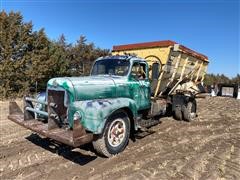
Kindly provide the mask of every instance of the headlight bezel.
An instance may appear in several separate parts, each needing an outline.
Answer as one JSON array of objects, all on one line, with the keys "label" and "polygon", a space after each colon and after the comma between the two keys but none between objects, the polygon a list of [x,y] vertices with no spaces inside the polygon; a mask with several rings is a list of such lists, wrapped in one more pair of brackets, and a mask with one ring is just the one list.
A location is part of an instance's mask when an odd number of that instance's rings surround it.
[{"label": "headlight bezel", "polygon": [[76,111],[73,115],[73,121],[78,121],[76,120],[81,121],[82,117],[81,113],[78,111]]}]

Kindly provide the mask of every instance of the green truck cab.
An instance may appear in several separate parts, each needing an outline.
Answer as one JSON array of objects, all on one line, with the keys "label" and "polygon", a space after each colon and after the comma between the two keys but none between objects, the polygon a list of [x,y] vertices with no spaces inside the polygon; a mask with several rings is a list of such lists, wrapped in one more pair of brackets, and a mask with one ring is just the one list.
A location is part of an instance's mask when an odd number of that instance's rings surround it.
[{"label": "green truck cab", "polygon": [[36,99],[29,97],[24,97],[24,112],[22,112],[15,102],[10,102],[10,112],[9,119],[29,129],[47,137],[71,146],[76,147],[91,142],[98,153],[107,157],[114,155],[124,150],[128,143],[130,135],[135,133],[138,129],[148,127],[156,124],[160,121],[153,117],[165,114],[169,107],[174,113],[176,118],[180,119],[191,120],[196,116],[196,104],[193,93],[185,90],[173,90],[173,88],[177,89],[177,85],[183,83],[189,83],[186,79],[173,83],[176,85],[171,88],[166,88],[165,92],[171,92],[171,94],[164,94],[156,93],[154,80],[150,78],[149,71],[152,70],[151,74],[156,74],[145,59],[130,55],[117,55],[98,58],[93,65],[90,76],[84,77],[64,77],[49,79],[47,86],[46,95],[40,96]]}]

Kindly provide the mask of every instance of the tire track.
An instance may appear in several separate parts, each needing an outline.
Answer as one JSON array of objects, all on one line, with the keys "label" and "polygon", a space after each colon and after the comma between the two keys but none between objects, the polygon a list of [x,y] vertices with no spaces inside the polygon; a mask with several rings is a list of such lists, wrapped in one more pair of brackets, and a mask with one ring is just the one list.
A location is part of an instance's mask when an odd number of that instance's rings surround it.
[{"label": "tire track", "polygon": [[176,121],[169,117],[163,117],[160,124],[149,129],[156,132],[141,139],[137,139],[136,142],[130,142],[128,147],[123,153],[108,159],[96,157],[95,154],[85,147],[74,149],[59,145],[52,141],[39,138],[35,135],[31,135],[30,131],[21,128],[5,118],[8,111],[6,107],[0,107],[1,116],[0,117],[0,135],[3,140],[0,145],[0,179],[87,179],[191,179],[240,179],[240,145],[240,115],[239,113],[240,101],[230,98],[215,97],[217,98],[198,99],[198,116],[196,120],[189,123]]}]

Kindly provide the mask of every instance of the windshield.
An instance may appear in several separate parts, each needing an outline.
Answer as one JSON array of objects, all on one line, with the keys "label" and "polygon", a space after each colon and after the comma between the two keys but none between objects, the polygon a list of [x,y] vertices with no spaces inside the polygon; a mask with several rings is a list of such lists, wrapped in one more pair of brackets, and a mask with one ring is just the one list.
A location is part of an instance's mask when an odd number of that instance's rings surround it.
[{"label": "windshield", "polygon": [[91,75],[111,75],[122,76],[126,76],[128,73],[130,64],[129,61],[125,60],[115,59],[102,59],[104,60],[100,60],[96,61],[94,65],[92,70]]}]

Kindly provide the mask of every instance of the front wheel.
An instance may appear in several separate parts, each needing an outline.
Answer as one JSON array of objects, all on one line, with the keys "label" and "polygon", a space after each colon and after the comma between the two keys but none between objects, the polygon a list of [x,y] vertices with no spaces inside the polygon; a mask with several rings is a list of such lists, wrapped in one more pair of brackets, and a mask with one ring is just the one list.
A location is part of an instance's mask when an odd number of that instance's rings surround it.
[{"label": "front wheel", "polygon": [[102,134],[97,137],[97,140],[93,141],[93,145],[95,150],[100,154],[107,157],[110,157],[123,151],[127,145],[129,140],[130,130],[130,121],[127,114],[123,111],[119,111],[115,113],[114,113],[107,121],[104,129]]}]

